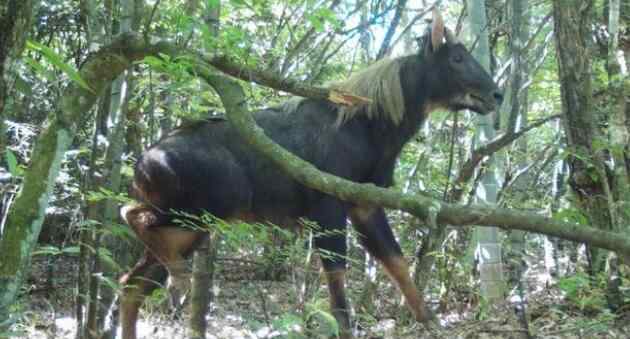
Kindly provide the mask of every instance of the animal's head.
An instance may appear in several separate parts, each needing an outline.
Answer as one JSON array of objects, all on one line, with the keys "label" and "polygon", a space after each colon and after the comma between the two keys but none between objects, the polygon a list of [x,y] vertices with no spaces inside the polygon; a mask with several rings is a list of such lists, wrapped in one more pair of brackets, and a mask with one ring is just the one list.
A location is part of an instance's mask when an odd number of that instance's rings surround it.
[{"label": "animal's head", "polygon": [[436,94],[443,105],[454,111],[468,109],[481,114],[486,114],[497,109],[503,99],[502,93],[492,78],[457,39],[449,29],[445,28],[442,17],[438,11],[434,10],[430,36],[425,38],[424,55],[425,60],[431,65],[429,72],[435,72],[433,78],[439,82],[435,84]]}]

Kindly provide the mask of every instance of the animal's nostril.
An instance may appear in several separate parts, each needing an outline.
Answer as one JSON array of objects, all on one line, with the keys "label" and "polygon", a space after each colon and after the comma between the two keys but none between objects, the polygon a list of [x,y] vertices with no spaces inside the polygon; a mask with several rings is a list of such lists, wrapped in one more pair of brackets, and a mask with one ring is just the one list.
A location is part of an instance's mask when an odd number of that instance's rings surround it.
[{"label": "animal's nostril", "polygon": [[504,98],[503,94],[499,92],[495,92],[493,95],[498,104],[502,104]]}]

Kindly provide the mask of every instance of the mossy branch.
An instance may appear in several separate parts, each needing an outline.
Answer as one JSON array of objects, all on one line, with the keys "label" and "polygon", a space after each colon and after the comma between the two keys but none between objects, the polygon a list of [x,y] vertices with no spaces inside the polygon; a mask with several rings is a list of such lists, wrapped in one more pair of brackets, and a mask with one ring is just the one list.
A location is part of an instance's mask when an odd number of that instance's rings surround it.
[{"label": "mossy branch", "polygon": [[516,229],[549,235],[573,241],[587,243],[616,252],[630,258],[630,238],[624,235],[598,229],[588,226],[574,224],[560,221],[528,212],[517,211],[483,205],[474,205],[462,206],[441,202],[423,195],[402,194],[394,190],[380,187],[370,184],[358,184],[318,170],[315,166],[294,155],[272,141],[256,123],[248,111],[245,95],[240,85],[232,79],[207,72],[203,76],[219,94],[230,121],[244,140],[257,151],[271,160],[295,180],[309,187],[354,203],[380,206],[405,211],[424,220],[431,215],[437,215],[437,222],[442,225],[465,226],[470,225],[495,226],[507,229]]}]

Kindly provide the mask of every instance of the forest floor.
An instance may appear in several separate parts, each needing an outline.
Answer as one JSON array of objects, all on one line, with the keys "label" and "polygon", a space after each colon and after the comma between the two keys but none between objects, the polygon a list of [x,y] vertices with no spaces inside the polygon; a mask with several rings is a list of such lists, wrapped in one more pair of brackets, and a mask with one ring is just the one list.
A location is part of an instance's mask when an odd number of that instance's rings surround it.
[{"label": "forest floor", "polygon": [[[220,265],[213,290],[215,298],[208,316],[207,339],[326,338],[330,330],[325,312],[318,311],[327,309],[326,286],[315,278],[316,291],[312,293],[308,303],[301,303],[303,312],[296,312],[296,296],[298,292],[294,282],[256,280],[254,270],[246,264],[233,263]],[[471,302],[456,301],[457,296],[452,297],[445,311],[438,314],[442,329],[433,336],[421,326],[409,320],[409,312],[400,304],[401,296],[385,277],[381,277],[379,285],[370,299],[372,308],[368,311],[363,309],[354,316],[361,328],[356,331],[359,339],[466,338],[528,338],[521,321],[514,313],[515,306],[508,303],[491,307],[475,305],[476,314],[472,312]],[[616,315],[575,305],[541,267],[527,271],[524,280],[527,286],[526,316],[531,338],[630,338],[630,313]],[[73,307],[76,260],[65,256],[52,262],[36,259],[27,286],[28,291],[22,298],[23,316],[17,329],[20,337],[37,339],[60,338],[76,338],[76,324]],[[186,316],[174,317],[165,294],[151,296],[143,309],[138,326],[139,338],[169,339],[186,338]],[[355,304],[360,297],[361,279],[349,279],[349,293]],[[309,314],[311,320],[305,325],[303,314]],[[585,294],[583,300],[593,297]],[[47,276],[55,277],[48,281]]]}]

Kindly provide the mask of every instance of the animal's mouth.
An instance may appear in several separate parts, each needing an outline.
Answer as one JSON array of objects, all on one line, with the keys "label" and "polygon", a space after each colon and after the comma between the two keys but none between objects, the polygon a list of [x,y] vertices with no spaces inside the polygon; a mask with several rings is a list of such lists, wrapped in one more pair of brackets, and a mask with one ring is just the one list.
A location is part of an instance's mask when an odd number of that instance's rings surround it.
[{"label": "animal's mouth", "polygon": [[459,110],[466,109],[473,111],[479,114],[484,115],[489,113],[493,111],[497,108],[497,104],[495,98],[489,98],[485,96],[475,93],[467,93],[467,94],[455,97],[451,101],[451,108],[455,110]]}]

